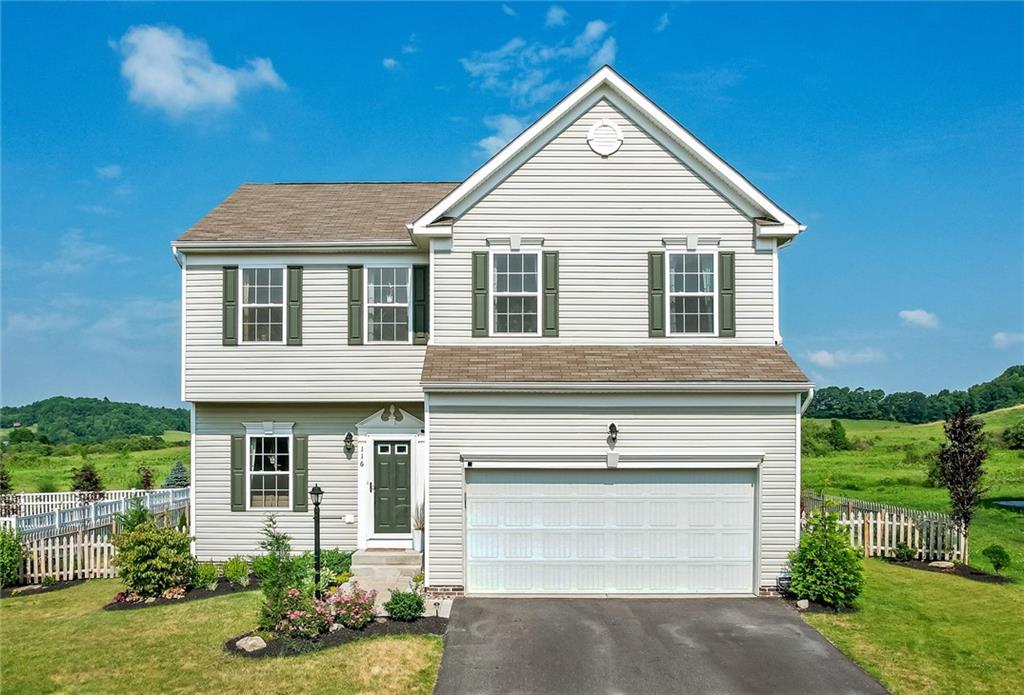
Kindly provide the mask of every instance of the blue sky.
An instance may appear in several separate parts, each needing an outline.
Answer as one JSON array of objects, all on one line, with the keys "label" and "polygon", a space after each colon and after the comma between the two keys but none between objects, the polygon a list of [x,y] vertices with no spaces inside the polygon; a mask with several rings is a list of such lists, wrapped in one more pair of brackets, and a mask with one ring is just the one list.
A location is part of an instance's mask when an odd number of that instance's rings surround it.
[{"label": "blue sky", "polygon": [[587,75],[605,60],[810,227],[782,256],[782,330],[787,348],[818,383],[932,391],[986,380],[1024,356],[1024,4],[425,4],[2,4],[2,401],[11,405],[57,394],[102,396],[158,404],[179,402],[179,276],[168,243],[244,181],[459,180]]}]

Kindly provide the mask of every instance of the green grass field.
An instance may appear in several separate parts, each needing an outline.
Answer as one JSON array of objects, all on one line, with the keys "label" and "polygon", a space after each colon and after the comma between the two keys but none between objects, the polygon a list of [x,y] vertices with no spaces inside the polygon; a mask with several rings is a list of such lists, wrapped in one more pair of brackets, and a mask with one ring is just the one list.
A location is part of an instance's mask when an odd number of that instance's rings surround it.
[{"label": "green grass field", "polygon": [[255,591],[139,610],[109,611],[100,610],[122,586],[115,580],[91,580],[85,583],[47,594],[8,598],[0,600],[0,629],[4,638],[0,656],[0,680],[3,692],[21,695],[60,692],[89,693],[290,693],[301,692],[346,693],[431,693],[442,654],[442,639],[431,635],[367,639],[317,653],[276,659],[254,660],[230,654],[223,650],[224,641],[255,626],[261,595]]},{"label": "green grass field", "polygon": [[21,492],[66,491],[71,489],[72,470],[80,466],[87,460],[94,464],[106,489],[130,489],[138,484],[138,467],[145,465],[153,469],[155,484],[160,485],[175,462],[181,460],[188,468],[190,463],[189,433],[168,431],[164,435],[164,439],[170,442],[179,442],[183,445],[156,450],[119,453],[89,454],[86,460],[80,456],[60,456],[36,457],[28,460],[18,457],[9,460],[6,465],[12,480],[13,490]]},{"label": "green grass field", "polygon": [[[943,488],[925,487],[927,463],[905,463],[904,446],[917,444],[921,450],[937,448],[944,439],[941,423],[910,425],[885,421],[865,421],[841,420],[850,439],[868,441],[871,449],[839,452],[817,457],[804,456],[802,463],[803,488],[807,490],[922,509],[949,512],[948,492]],[[991,571],[991,566],[980,551],[990,544],[999,543],[1010,552],[1013,562],[1007,573],[1024,581],[1024,511],[1015,511],[994,505],[996,500],[1024,498],[1024,452],[993,448],[985,465],[987,492],[972,524],[970,533],[971,549],[970,564]],[[1010,425],[1024,419],[1024,405],[982,414],[986,432],[997,434]]]}]

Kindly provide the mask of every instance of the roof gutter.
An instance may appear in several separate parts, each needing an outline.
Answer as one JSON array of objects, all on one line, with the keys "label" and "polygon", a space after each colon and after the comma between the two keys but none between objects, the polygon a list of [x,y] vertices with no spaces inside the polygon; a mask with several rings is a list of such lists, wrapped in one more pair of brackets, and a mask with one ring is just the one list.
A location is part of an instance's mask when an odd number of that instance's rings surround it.
[{"label": "roof gutter", "polygon": [[597,392],[632,392],[647,391],[670,392],[743,392],[776,393],[813,392],[813,385],[808,382],[526,382],[510,383],[476,382],[457,383],[445,382],[422,382],[423,391],[442,392]]},{"label": "roof gutter", "polygon": [[317,242],[261,242],[239,241],[177,241],[172,243],[172,248],[189,251],[211,253],[229,251],[277,252],[300,251],[319,253],[328,253],[353,250],[372,251],[416,250],[416,245],[410,240],[395,241]]}]

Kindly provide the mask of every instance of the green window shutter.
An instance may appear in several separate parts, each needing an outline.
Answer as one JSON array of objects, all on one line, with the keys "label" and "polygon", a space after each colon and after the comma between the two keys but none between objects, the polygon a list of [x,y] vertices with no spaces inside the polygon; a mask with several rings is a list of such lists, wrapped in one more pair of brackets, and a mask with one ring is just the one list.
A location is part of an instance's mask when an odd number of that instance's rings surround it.
[{"label": "green window shutter", "polygon": [[736,309],[735,302],[735,252],[719,252],[719,290],[718,294],[719,306],[719,337],[736,337],[735,313]]},{"label": "green window shutter", "polygon": [[293,512],[308,512],[308,491],[309,487],[308,478],[308,436],[302,436],[294,436],[294,451],[292,456],[293,476]]},{"label": "green window shutter", "polygon": [[231,440],[231,474],[230,478],[231,490],[231,512],[246,511],[246,471],[245,440],[244,436],[232,435]]},{"label": "green window shutter", "polygon": [[427,345],[429,334],[429,265],[413,265],[412,285],[413,289],[412,316],[413,344],[420,345]]},{"label": "green window shutter", "polygon": [[302,345],[302,304],[303,282],[303,266],[289,266],[287,270],[287,291],[288,295],[287,322],[288,333],[287,340],[287,345]]},{"label": "green window shutter", "polygon": [[666,337],[665,325],[665,252],[649,252],[648,257],[649,323],[649,337]]},{"label": "green window shutter", "polygon": [[544,251],[543,256],[543,337],[557,337],[559,333],[559,257],[557,251]]},{"label": "green window shutter", "polygon": [[472,260],[472,337],[486,337],[489,332],[488,279],[488,252],[473,252]]},{"label": "green window shutter", "polygon": [[364,341],[363,332],[363,293],[363,265],[349,265],[348,270],[348,345],[362,345]]},{"label": "green window shutter", "polygon": [[227,346],[238,344],[238,266],[223,266],[223,275],[222,343]]}]

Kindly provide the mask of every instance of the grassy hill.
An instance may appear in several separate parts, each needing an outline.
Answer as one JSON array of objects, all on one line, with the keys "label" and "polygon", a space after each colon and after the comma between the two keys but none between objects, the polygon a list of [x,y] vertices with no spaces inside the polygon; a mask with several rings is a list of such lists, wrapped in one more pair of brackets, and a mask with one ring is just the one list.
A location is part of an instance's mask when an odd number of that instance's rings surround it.
[{"label": "grassy hill", "polygon": [[[804,489],[838,495],[923,509],[948,512],[950,508],[947,490],[926,486],[927,463],[923,454],[936,449],[944,439],[941,421],[915,425],[878,420],[841,420],[850,439],[857,445],[868,448],[837,452],[821,456],[804,456],[802,460],[802,481]],[[971,527],[971,564],[990,570],[989,562],[979,552],[991,543],[1000,543],[1011,553],[1013,564],[1008,572],[1024,581],[1024,513],[997,506],[994,501],[1004,499],[1024,499],[1024,451],[1013,451],[994,446],[985,464],[987,493]],[[980,415],[987,433],[998,435],[1008,426],[1024,419],[1024,406],[1015,406]]]},{"label": "grassy hill", "polygon": [[103,442],[113,438],[135,435],[158,436],[167,430],[184,431],[189,429],[189,410],[182,408],[155,407],[133,403],[116,402],[105,399],[56,396],[22,406],[5,406],[0,409],[0,427],[11,428],[16,422],[23,428],[31,428],[39,437],[52,444]]}]

